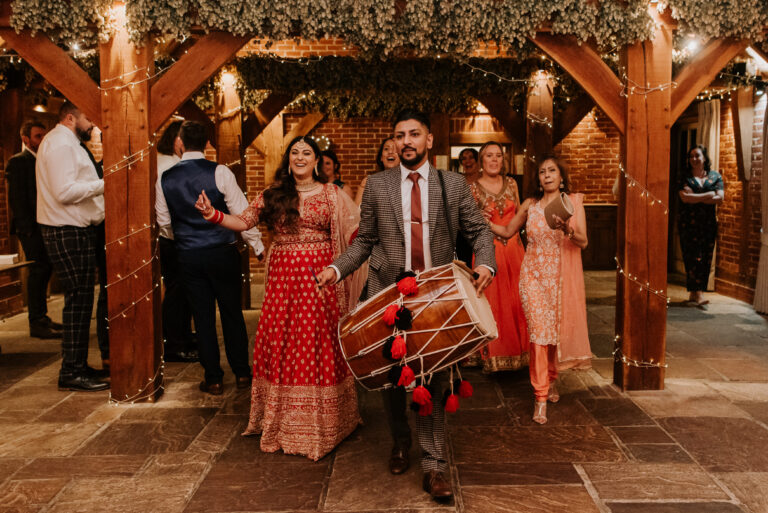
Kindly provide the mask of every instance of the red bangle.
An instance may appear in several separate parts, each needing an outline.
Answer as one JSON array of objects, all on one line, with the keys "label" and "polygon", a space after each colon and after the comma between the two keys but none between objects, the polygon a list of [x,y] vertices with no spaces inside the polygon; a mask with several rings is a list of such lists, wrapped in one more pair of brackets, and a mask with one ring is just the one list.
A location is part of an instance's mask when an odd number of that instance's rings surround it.
[{"label": "red bangle", "polygon": [[221,224],[224,218],[224,213],[215,209],[214,209],[212,214],[209,216],[203,216],[205,220],[213,224]]}]

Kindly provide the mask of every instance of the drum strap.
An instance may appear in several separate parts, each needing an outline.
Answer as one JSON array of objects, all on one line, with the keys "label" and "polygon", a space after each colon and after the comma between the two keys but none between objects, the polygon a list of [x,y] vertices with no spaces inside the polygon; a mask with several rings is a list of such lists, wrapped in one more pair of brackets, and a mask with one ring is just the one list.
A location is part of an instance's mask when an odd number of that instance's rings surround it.
[{"label": "drum strap", "polygon": [[[449,237],[453,232],[453,228],[450,214],[448,206],[448,203],[444,180],[441,170],[437,170],[438,179],[440,184],[442,198],[443,204],[444,215],[448,223],[449,233]],[[456,251],[456,244],[454,243],[453,247],[454,251],[453,252],[454,254],[453,259],[456,260],[458,259]]]}]

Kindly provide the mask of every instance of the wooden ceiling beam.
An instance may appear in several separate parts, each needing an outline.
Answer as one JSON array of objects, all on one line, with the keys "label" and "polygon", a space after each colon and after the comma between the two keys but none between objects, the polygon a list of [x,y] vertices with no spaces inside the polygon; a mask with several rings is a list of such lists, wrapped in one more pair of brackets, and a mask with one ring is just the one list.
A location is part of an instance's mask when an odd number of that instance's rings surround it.
[{"label": "wooden ceiling beam", "polygon": [[248,148],[274,118],[293,100],[293,96],[279,93],[271,93],[253,112],[249,113],[242,126],[242,144],[243,148]]},{"label": "wooden ceiling beam", "polygon": [[595,106],[594,101],[588,96],[582,96],[571,102],[561,114],[555,119],[553,139],[553,146],[559,144],[581,121]]},{"label": "wooden ceiling beam", "polygon": [[620,133],[625,134],[626,125],[625,98],[620,95],[625,87],[596,51],[581,43],[574,36],[557,35],[538,33],[532,41],[553,60],[572,76],[616,126]]},{"label": "wooden ceiling beam", "polygon": [[526,135],[525,137],[526,122],[501,96],[493,94],[478,95],[476,99],[485,106],[493,117],[497,119],[507,133],[508,137],[512,140],[516,148],[524,148]]},{"label": "wooden ceiling beam", "polygon": [[702,90],[715,79],[722,69],[736,56],[748,47],[750,41],[727,38],[714,40],[705,47],[673,78],[677,85],[672,91],[671,121],[674,123],[693,101]]},{"label": "wooden ceiling beam", "polygon": [[188,100],[177,110],[178,114],[186,120],[201,122],[206,128],[206,132],[210,143],[215,149],[217,146],[216,127],[214,123],[206,113],[196,104],[192,100]]}]

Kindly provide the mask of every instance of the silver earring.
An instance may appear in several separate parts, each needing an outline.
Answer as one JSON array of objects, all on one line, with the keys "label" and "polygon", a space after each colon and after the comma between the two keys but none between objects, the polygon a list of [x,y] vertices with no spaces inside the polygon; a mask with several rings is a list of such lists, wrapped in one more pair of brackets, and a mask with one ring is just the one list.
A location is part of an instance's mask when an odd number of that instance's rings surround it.
[{"label": "silver earring", "polygon": [[565,182],[561,181],[559,187],[560,190],[563,190],[564,188],[564,183]]}]

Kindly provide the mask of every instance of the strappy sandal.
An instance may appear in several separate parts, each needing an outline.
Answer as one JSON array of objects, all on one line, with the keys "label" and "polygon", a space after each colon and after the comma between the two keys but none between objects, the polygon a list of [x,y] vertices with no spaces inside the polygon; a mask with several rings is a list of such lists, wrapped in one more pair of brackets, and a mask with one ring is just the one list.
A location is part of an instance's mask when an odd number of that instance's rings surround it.
[{"label": "strappy sandal", "polygon": [[556,387],[556,383],[552,382],[549,386],[547,400],[553,403],[557,403],[560,399],[560,395]]},{"label": "strappy sandal", "polygon": [[547,407],[547,400],[543,401],[535,401],[534,413],[532,419],[535,422],[539,424],[545,424],[547,421],[546,411]]}]

